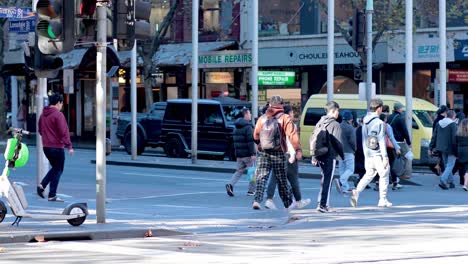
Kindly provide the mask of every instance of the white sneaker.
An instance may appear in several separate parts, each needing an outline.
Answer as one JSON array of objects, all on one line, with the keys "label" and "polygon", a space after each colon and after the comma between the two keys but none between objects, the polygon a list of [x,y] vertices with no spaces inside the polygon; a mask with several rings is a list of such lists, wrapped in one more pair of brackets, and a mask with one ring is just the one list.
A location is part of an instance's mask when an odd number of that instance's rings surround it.
[{"label": "white sneaker", "polygon": [[358,194],[357,190],[352,190],[351,194],[350,201],[352,207],[357,207],[358,199],[359,194]]},{"label": "white sneaker", "polygon": [[273,201],[274,200],[268,199],[267,199],[265,203],[265,208],[273,210],[277,210],[277,208]]},{"label": "white sneaker", "polygon": [[380,199],[378,203],[378,207],[392,207],[392,203],[390,202],[386,199]]},{"label": "white sneaker", "polygon": [[305,199],[301,200],[297,202],[296,203],[296,207],[299,209],[301,209],[309,205],[311,201],[310,199]]}]

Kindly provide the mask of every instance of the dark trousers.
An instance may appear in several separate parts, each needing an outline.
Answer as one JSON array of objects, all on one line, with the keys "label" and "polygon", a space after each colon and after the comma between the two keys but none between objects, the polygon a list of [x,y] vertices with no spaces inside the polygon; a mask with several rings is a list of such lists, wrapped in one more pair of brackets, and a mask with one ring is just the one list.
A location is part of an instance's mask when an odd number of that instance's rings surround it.
[{"label": "dark trousers", "polygon": [[464,174],[466,173],[465,164],[461,163],[457,160],[455,165],[453,171],[452,171],[454,175],[458,172],[460,177],[460,185],[464,185]]},{"label": "dark trousers", "polygon": [[320,166],[322,176],[321,179],[321,188],[318,197],[318,201],[320,206],[323,207],[328,207],[329,205],[329,195],[331,187],[331,182],[333,178],[336,165],[336,160],[331,157],[327,157],[322,159],[318,160],[319,168]]},{"label": "dark trousers", "polygon": [[287,208],[291,205],[292,201],[289,191],[289,188],[287,182],[285,160],[286,162],[285,153],[281,151],[273,151],[267,152],[259,151],[257,155],[257,166],[255,174],[256,174],[257,184],[255,199],[256,202],[261,203],[263,199],[265,188],[271,171],[274,178],[275,177],[278,183],[279,193],[282,200],[285,208]]},{"label": "dark trousers", "polygon": [[52,167],[43,179],[41,184],[45,189],[50,182],[49,196],[47,197],[51,198],[56,196],[57,188],[59,183],[60,177],[63,172],[64,168],[65,157],[64,148],[50,148],[44,147],[43,150],[45,155],[49,161]]}]

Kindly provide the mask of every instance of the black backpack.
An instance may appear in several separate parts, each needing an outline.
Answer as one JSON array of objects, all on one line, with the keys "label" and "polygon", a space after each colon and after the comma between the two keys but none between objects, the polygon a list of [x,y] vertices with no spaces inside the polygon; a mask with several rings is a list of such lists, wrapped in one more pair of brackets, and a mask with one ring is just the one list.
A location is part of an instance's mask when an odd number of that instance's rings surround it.
[{"label": "black backpack", "polygon": [[319,123],[316,126],[310,140],[310,152],[311,156],[316,157],[322,157],[328,154],[330,150],[330,137],[329,133],[327,129],[328,124]]},{"label": "black backpack", "polygon": [[262,150],[277,150],[281,149],[281,134],[282,136],[280,129],[281,129],[278,121],[278,118],[283,114],[281,113],[277,115],[272,117],[266,117],[266,120],[261,129],[260,134],[260,146]]}]

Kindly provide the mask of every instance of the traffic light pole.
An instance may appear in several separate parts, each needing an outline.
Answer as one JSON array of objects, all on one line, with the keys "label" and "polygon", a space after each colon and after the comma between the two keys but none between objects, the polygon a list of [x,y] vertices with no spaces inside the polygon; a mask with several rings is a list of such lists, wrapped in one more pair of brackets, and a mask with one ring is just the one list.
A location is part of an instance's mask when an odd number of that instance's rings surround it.
[{"label": "traffic light pole", "polygon": [[137,51],[136,53],[137,46],[137,42],[138,41],[134,40],[134,44],[131,53],[131,82],[130,80],[131,86],[131,142],[131,159],[136,161],[137,157],[137,100],[136,74],[137,69],[136,64]]},{"label": "traffic light pole", "polygon": [[97,223],[105,223],[106,221],[105,203],[106,195],[106,154],[105,150],[106,138],[106,65],[107,33],[107,27],[106,6],[107,2],[103,1],[97,3],[96,9],[97,11],[97,45],[96,72],[96,105],[97,109],[96,116],[96,174],[96,215]]},{"label": "traffic light pole", "polygon": [[[413,88],[413,0],[406,0],[405,5],[406,3],[405,28],[405,47],[406,51],[405,74],[405,90],[406,108],[406,112],[405,116],[406,124],[408,131],[412,132],[412,120],[413,106],[412,108]],[[412,141],[412,133],[409,133],[410,138]]]},{"label": "traffic light pole", "polygon": [[367,69],[366,92],[367,104],[368,108],[370,105],[370,101],[372,98],[372,64],[373,60],[372,53],[373,55],[372,39],[373,29],[372,25],[373,5],[373,0],[367,0],[366,11],[366,16],[367,22],[366,20],[367,28]]},{"label": "traffic light pole", "polygon": [[327,44],[328,48],[327,69],[327,101],[333,100],[334,88],[334,31],[334,17],[335,15],[334,0],[328,0],[328,23]]},{"label": "traffic light pole", "polygon": [[198,97],[199,93],[198,84],[198,47],[199,9],[199,0],[193,0],[192,3],[192,67],[192,107],[191,122],[192,120],[191,129],[191,158],[192,164],[197,164],[198,134]]},{"label": "traffic light pole", "polygon": [[[38,131],[39,125],[39,119],[43,111],[44,106],[44,102],[47,97],[47,78],[37,78],[37,83],[36,106],[36,131]],[[48,169],[48,162],[43,152],[42,138],[39,133],[36,133],[36,139],[37,163],[37,185],[40,184]]]},{"label": "traffic light pole", "polygon": [[[446,32],[446,0],[439,0],[439,40],[440,38],[439,47],[439,67],[440,71],[439,78],[440,82],[439,86],[440,92],[439,91],[440,97],[439,105],[447,105],[447,98],[446,100],[447,94],[446,90],[447,80],[446,57],[446,41],[447,37]],[[453,104],[449,107],[453,108]]]}]

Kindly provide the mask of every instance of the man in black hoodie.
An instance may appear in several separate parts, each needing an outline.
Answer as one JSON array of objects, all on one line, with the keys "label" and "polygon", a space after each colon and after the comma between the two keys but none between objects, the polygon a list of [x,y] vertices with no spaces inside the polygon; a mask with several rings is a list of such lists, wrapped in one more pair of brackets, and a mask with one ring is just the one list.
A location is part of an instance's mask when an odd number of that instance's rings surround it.
[{"label": "man in black hoodie", "polygon": [[[322,172],[321,187],[318,197],[318,205],[317,210],[320,212],[325,213],[329,212],[329,196],[331,185],[331,183],[336,165],[336,157],[339,155],[344,161],[344,156],[343,145],[341,141],[342,137],[342,129],[339,123],[336,121],[339,115],[339,105],[333,101],[329,101],[326,105],[327,114],[321,118],[314,128],[320,131],[324,127],[328,133],[328,152],[322,156],[318,157],[314,156],[312,158],[312,164],[319,166]],[[313,133],[310,140],[311,153],[315,153],[314,145],[311,141],[315,140]]]},{"label": "man in black hoodie", "polygon": [[[232,175],[231,183],[225,186],[228,196],[234,196],[234,186],[239,180],[248,167],[253,165],[255,158],[255,147],[253,139],[253,126],[251,122],[252,116],[249,109],[244,107],[241,112],[242,112],[243,116],[235,121],[236,128],[234,131],[233,138],[234,142],[235,152],[237,159],[237,169],[233,176]],[[247,195],[251,196],[255,194],[255,187],[256,189],[255,181],[250,181],[248,190]]]},{"label": "man in black hoodie", "polygon": [[411,142],[410,135],[408,129],[406,125],[405,118],[403,110],[405,106],[399,102],[394,103],[394,110],[393,114],[388,117],[387,123],[393,128],[394,136],[401,150],[401,155],[405,162],[405,173],[399,178],[408,179],[411,177],[412,171],[412,162],[405,157],[408,152],[411,151]]}]

